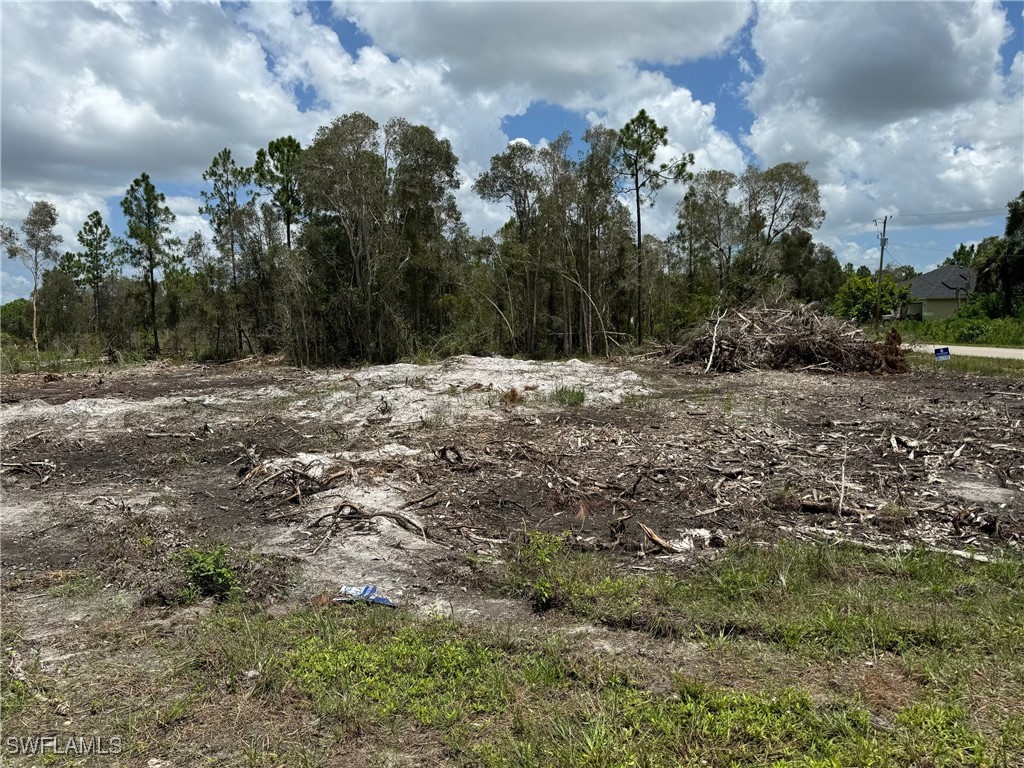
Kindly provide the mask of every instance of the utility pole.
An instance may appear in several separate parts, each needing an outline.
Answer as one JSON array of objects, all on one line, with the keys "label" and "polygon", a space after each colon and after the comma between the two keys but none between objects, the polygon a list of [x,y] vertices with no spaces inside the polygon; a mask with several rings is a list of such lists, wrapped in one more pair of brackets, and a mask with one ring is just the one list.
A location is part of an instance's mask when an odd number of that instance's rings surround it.
[{"label": "utility pole", "polygon": [[876,328],[880,326],[881,318],[882,277],[885,247],[887,243],[886,230],[887,221],[889,217],[887,215],[883,218],[882,233],[880,239],[880,257],[877,280],[877,292],[875,312],[875,322]]}]

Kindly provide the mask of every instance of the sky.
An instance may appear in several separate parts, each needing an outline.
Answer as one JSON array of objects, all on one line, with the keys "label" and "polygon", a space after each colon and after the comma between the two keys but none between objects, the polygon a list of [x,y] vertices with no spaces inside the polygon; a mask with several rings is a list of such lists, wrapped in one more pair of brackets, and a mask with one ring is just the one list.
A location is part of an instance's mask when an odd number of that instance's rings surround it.
[{"label": "sky", "polygon": [[[292,134],[304,144],[337,116],[361,110],[382,123],[394,115],[427,125],[452,142],[464,184],[456,195],[471,232],[491,234],[510,216],[506,206],[482,202],[471,190],[472,183],[511,139],[541,143],[569,130],[577,140],[594,123],[619,128],[642,107],[670,132],[665,155],[694,152],[697,170],[716,168],[741,173],[746,166],[803,160],[819,183],[827,218],[815,238],[833,248],[841,262],[877,267],[880,220],[889,215],[886,262],[927,271],[961,244],[1002,232],[1006,203],[1024,190],[1024,2],[1011,2],[529,2],[224,3],[214,2],[3,2],[0,110],[0,200],[3,222],[17,228],[36,199],[55,203],[66,248],[77,250],[76,234],[90,212],[98,209],[117,235],[124,227],[118,203],[134,178],[147,171],[177,216],[176,235],[210,230],[198,213],[203,170],[224,146],[244,165],[273,138]],[[667,187],[644,216],[644,230],[666,236],[674,227],[674,206],[686,190]],[[0,265],[0,303],[29,295],[30,273],[6,257]]]}]

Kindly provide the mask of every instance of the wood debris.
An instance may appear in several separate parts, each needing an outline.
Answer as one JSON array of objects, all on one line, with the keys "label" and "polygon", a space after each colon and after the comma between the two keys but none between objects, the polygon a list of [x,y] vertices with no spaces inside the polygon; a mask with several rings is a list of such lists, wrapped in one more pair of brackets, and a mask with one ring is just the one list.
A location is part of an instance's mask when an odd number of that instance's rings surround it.
[{"label": "wood debris", "polygon": [[704,363],[704,371],[730,372],[755,369],[776,370],[817,370],[839,372],[903,373],[908,370],[898,334],[881,343],[869,341],[858,328],[849,323],[818,311],[814,305],[793,304],[779,307],[765,305],[726,310],[710,318],[681,345],[670,346],[658,354],[670,363]]}]

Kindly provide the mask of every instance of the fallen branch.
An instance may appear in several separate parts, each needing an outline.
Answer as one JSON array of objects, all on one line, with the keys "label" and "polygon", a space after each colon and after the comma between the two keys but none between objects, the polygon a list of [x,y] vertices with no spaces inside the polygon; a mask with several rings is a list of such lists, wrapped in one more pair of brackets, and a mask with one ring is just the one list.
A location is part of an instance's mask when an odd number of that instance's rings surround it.
[{"label": "fallen branch", "polygon": [[678,553],[678,550],[662,538],[646,525],[642,523],[637,523],[647,538],[658,547],[667,553]]},{"label": "fallen branch", "polygon": [[392,520],[405,530],[421,535],[424,539],[428,538],[426,530],[421,524],[403,515],[394,512],[384,511],[377,511],[370,513],[364,512],[354,505],[348,502],[342,502],[333,510],[323,515],[310,525],[318,528],[322,522],[329,518],[333,518],[332,525],[336,525],[341,520],[369,520],[376,517],[382,517]]}]

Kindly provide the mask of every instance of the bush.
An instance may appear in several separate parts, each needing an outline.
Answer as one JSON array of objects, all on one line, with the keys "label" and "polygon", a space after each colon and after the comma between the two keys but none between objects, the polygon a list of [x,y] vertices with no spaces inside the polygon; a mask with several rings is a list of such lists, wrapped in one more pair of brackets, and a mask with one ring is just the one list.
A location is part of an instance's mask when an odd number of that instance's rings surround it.
[{"label": "bush", "polygon": [[991,346],[1024,347],[1024,320],[1009,318],[994,320],[972,313],[962,314],[944,320],[902,321],[895,325],[906,342],[931,343],[968,344]]},{"label": "bush", "polygon": [[213,597],[219,600],[224,600],[238,596],[241,591],[228,559],[226,546],[221,546],[215,549],[209,550],[190,548],[183,551],[180,556],[185,565],[190,582],[189,586],[181,596],[182,602],[189,603],[205,597]]}]

